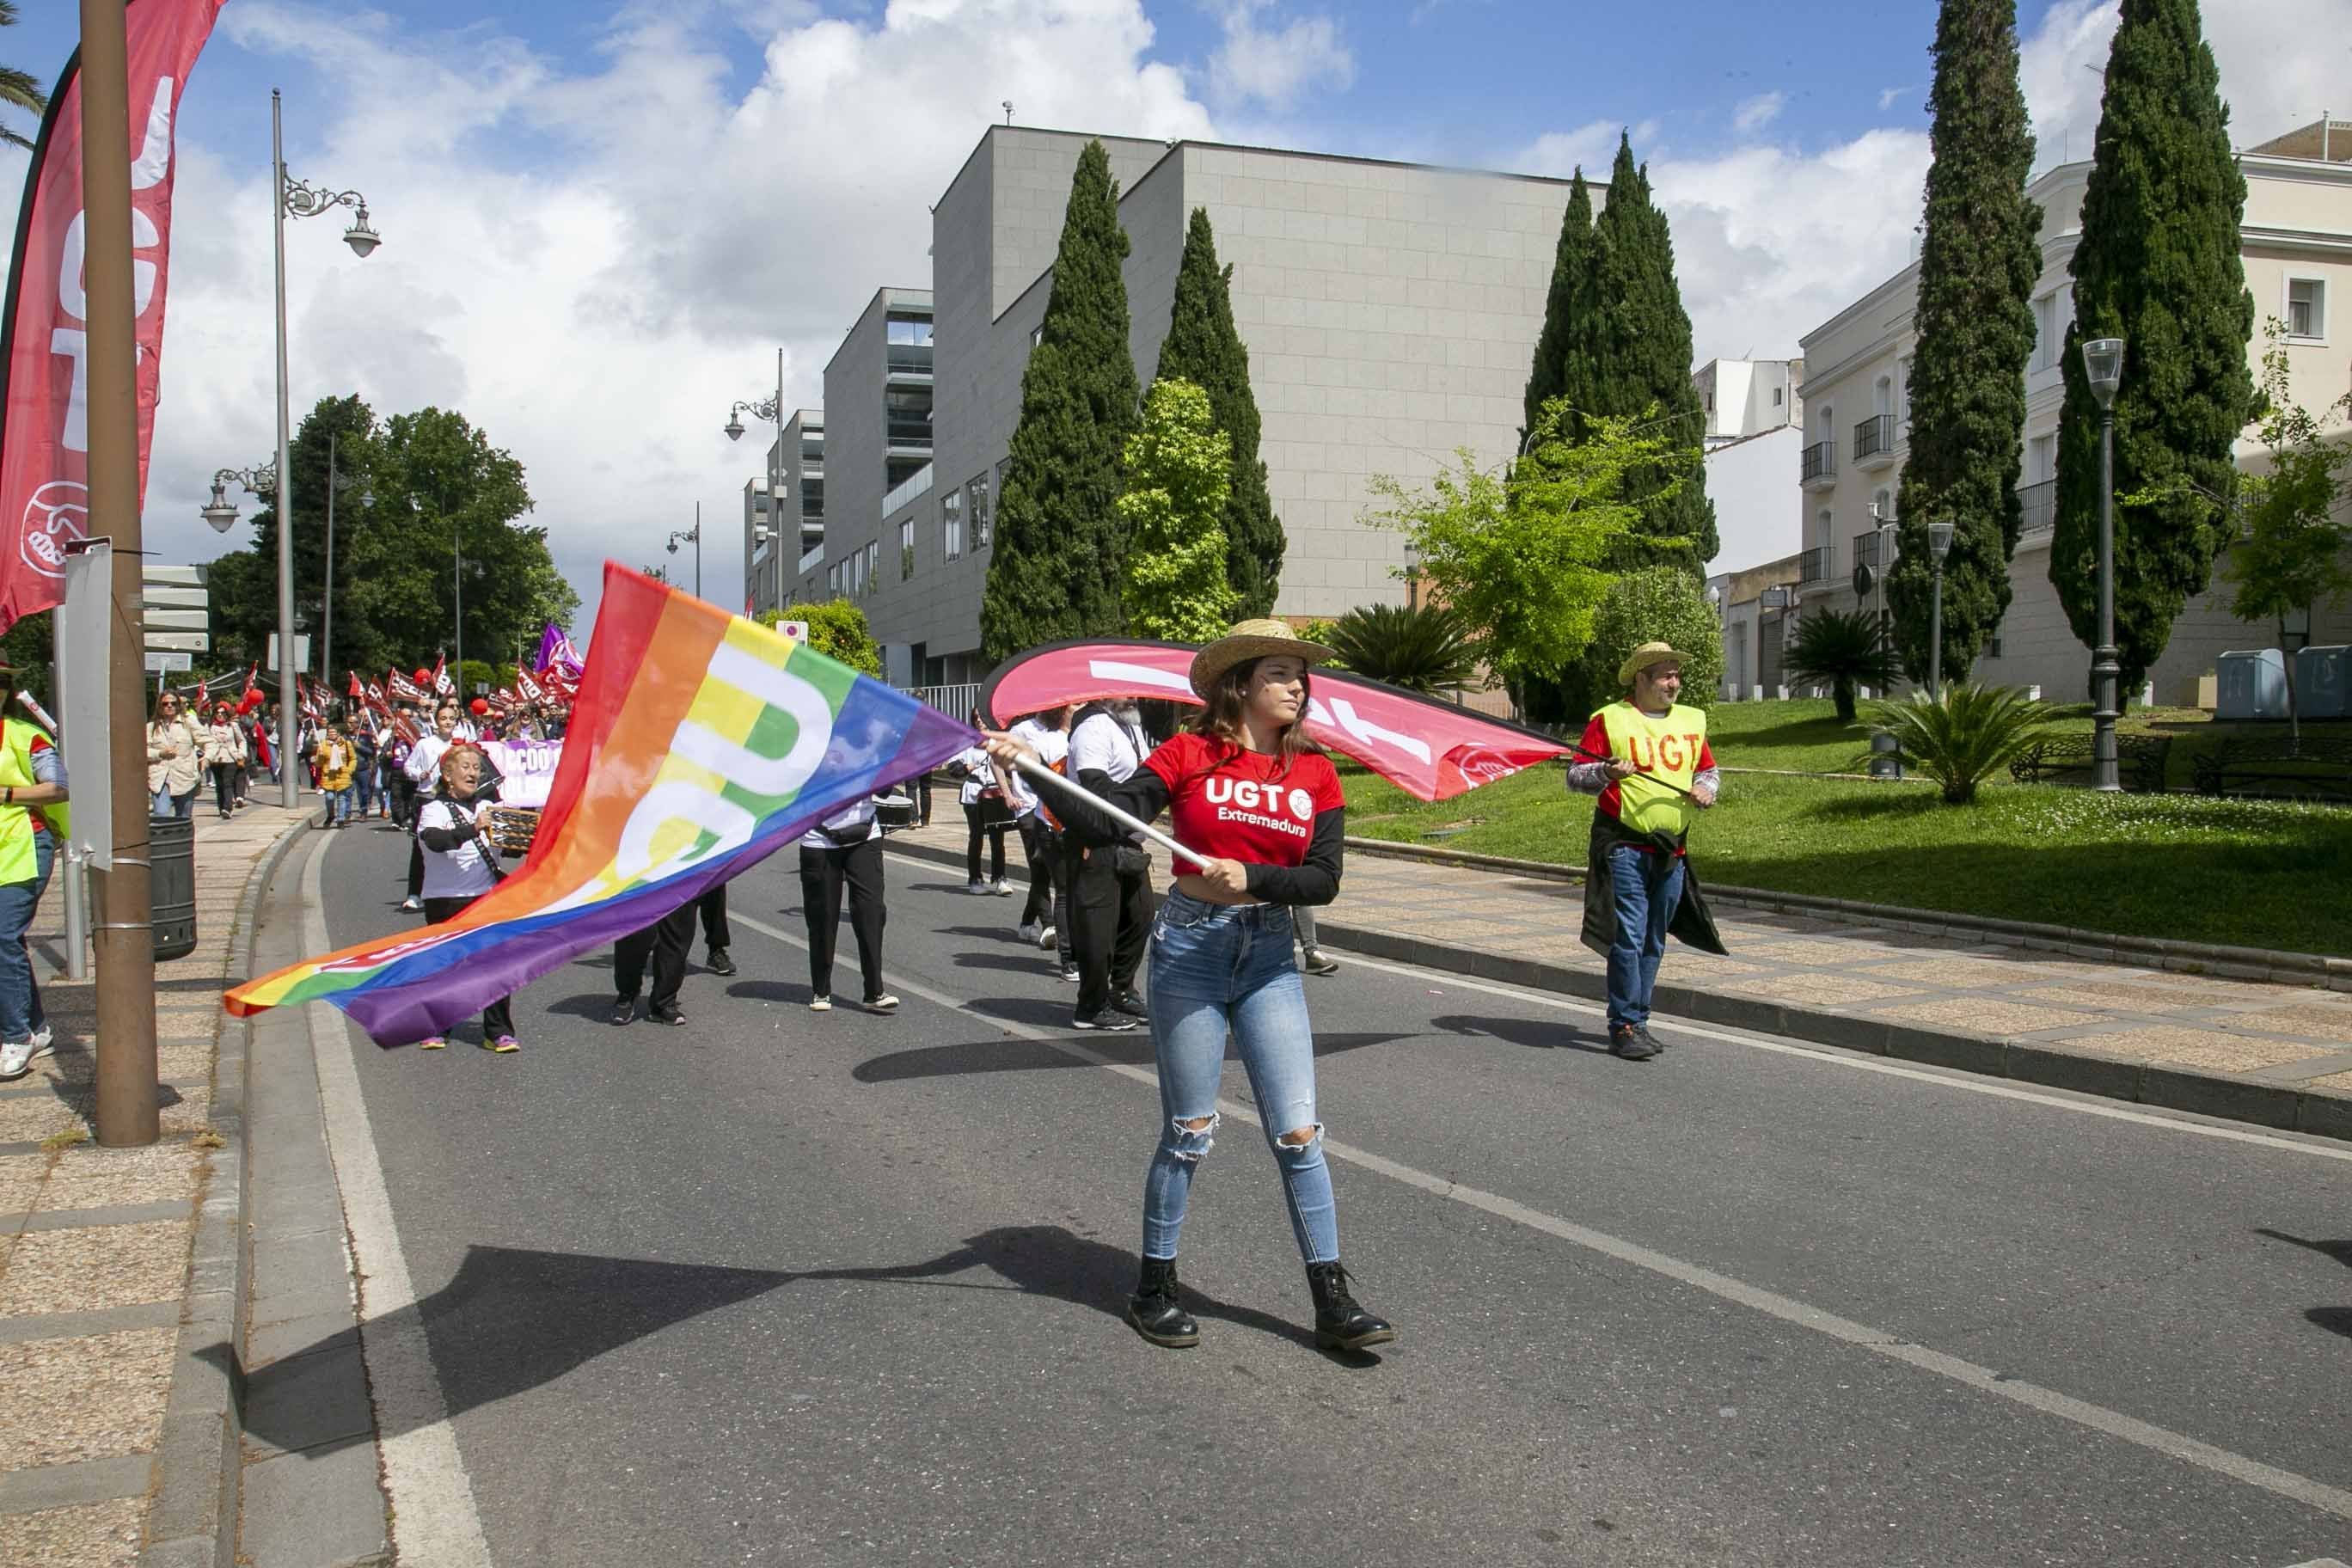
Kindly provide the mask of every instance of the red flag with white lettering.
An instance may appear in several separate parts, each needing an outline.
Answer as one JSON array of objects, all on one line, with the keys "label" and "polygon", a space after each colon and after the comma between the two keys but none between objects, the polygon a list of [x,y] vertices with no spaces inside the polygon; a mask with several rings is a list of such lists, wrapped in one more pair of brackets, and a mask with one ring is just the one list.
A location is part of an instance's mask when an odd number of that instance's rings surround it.
[{"label": "red flag with white lettering", "polygon": [[[0,308],[0,628],[63,602],[66,547],[88,535],[87,330],[84,316],[80,59],[78,52],[68,62],[42,123],[20,205],[5,308]],[[174,172],[173,134],[180,96],[224,0],[133,0],[126,6],[130,113],[139,468],[142,500],[159,386]]]},{"label": "red flag with white lettering", "polygon": [[[1351,757],[1423,800],[1444,800],[1572,751],[1569,744],[1541,732],[1453,703],[1345,673],[1318,668],[1311,671],[1307,732],[1318,743]],[[980,694],[982,711],[1002,721],[1068,704],[1121,697],[1171,700],[1199,706],[1188,676],[1196,647],[1179,644],[1102,639],[1050,645],[1016,656],[992,673]]]}]

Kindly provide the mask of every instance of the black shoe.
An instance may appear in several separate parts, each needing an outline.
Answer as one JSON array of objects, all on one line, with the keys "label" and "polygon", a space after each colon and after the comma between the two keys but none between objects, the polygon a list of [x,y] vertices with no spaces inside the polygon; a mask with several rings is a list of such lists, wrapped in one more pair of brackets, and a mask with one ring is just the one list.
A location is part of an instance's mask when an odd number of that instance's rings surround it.
[{"label": "black shoe", "polygon": [[1349,1273],[1338,1260],[1307,1265],[1307,1273],[1317,1312],[1316,1337],[1318,1346],[1328,1350],[1359,1351],[1368,1346],[1392,1342],[1397,1336],[1391,1325],[1357,1304],[1349,1289]]},{"label": "black shoe", "polygon": [[725,948],[712,948],[708,954],[705,966],[708,972],[721,976],[732,976],[738,973],[738,969]]},{"label": "black shoe", "polygon": [[1061,983],[1078,983],[1082,978],[1079,971],[1075,965],[1064,965],[1059,970],[1058,978]]},{"label": "black shoe", "polygon": [[1634,1032],[1638,1038],[1650,1047],[1654,1054],[1661,1054],[1665,1050],[1668,1042],[1653,1036],[1645,1025],[1635,1026]]},{"label": "black shoe", "polygon": [[1181,1308],[1175,1259],[1142,1259],[1139,1288],[1128,1305],[1127,1319],[1147,1341],[1164,1347],[1181,1348],[1196,1346],[1200,1341],[1197,1322]]},{"label": "black shoe", "polygon": [[648,1008],[646,1016],[651,1021],[670,1026],[684,1026],[688,1021],[682,1012],[674,1005],[668,1006],[655,1005]]},{"label": "black shoe", "polygon": [[1618,1026],[1610,1030],[1610,1049],[1612,1054],[1624,1059],[1637,1061],[1649,1059],[1659,1054],[1660,1047],[1646,1036],[1646,1032],[1631,1026]]},{"label": "black shoe", "polygon": [[1318,949],[1306,949],[1300,954],[1300,967],[1307,973],[1321,976],[1327,976],[1337,973],[1339,965]]},{"label": "black shoe", "polygon": [[1149,1015],[1145,1003],[1131,987],[1119,993],[1112,999],[1111,1005],[1116,1011],[1138,1019],[1149,1020]]},{"label": "black shoe", "polygon": [[617,999],[612,1016],[612,1023],[616,1026],[625,1026],[631,1024],[637,1016],[637,999],[633,995]]},{"label": "black shoe", "polygon": [[1106,1010],[1097,1013],[1077,1015],[1072,1022],[1076,1029],[1111,1032],[1131,1031],[1138,1026],[1135,1018],[1114,1010]]}]

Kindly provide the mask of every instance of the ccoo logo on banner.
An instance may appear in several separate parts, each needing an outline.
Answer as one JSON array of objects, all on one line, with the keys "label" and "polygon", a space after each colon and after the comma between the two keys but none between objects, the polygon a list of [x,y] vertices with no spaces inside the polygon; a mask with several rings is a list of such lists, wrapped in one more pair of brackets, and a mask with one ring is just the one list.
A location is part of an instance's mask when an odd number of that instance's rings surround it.
[{"label": "ccoo logo on banner", "polygon": [[[88,347],[79,55],[74,57],[52,96],[26,176],[0,331],[0,530],[15,531],[15,549],[0,546],[0,628],[62,602],[67,549],[89,532],[87,440]],[[125,8],[129,75],[133,291],[140,497],[143,495],[158,393],[174,164],[173,132],[180,93],[212,29],[223,0],[131,0]]]}]

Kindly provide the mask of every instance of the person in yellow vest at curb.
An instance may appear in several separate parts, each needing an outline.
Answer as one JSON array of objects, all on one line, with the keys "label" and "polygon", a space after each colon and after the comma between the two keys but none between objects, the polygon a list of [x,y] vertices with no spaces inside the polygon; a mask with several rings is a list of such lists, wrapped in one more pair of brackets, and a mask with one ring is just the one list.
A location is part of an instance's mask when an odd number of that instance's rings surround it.
[{"label": "person in yellow vest at curb", "polygon": [[1646,1026],[1669,925],[1685,899],[1686,876],[1682,847],[1696,812],[1714,805],[1721,782],[1706,737],[1706,711],[1680,704],[1683,656],[1664,642],[1646,642],[1634,648],[1617,674],[1631,694],[1594,713],[1579,744],[1583,759],[1568,767],[1569,788],[1600,796],[1593,820],[1587,887],[1587,941],[1592,944],[1595,928],[1607,932],[1607,1016],[1612,1053],[1630,1060],[1646,1060],[1663,1048]]},{"label": "person in yellow vest at curb", "polygon": [[[49,1050],[54,1038],[44,1014],[25,937],[52,870],[58,838],[39,807],[54,807],[61,821],[68,790],[62,755],[42,730],[12,716],[0,715],[0,1081],[25,1076],[34,1058]],[[0,676],[16,673],[0,665]]]}]

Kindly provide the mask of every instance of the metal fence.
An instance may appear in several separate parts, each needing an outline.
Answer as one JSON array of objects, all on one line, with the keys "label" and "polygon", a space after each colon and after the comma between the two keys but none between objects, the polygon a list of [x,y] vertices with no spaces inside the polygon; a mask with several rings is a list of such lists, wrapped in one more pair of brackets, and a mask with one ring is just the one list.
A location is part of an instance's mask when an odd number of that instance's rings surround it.
[{"label": "metal fence", "polygon": [[964,720],[978,704],[981,684],[975,682],[906,688],[908,694],[959,721]]}]

